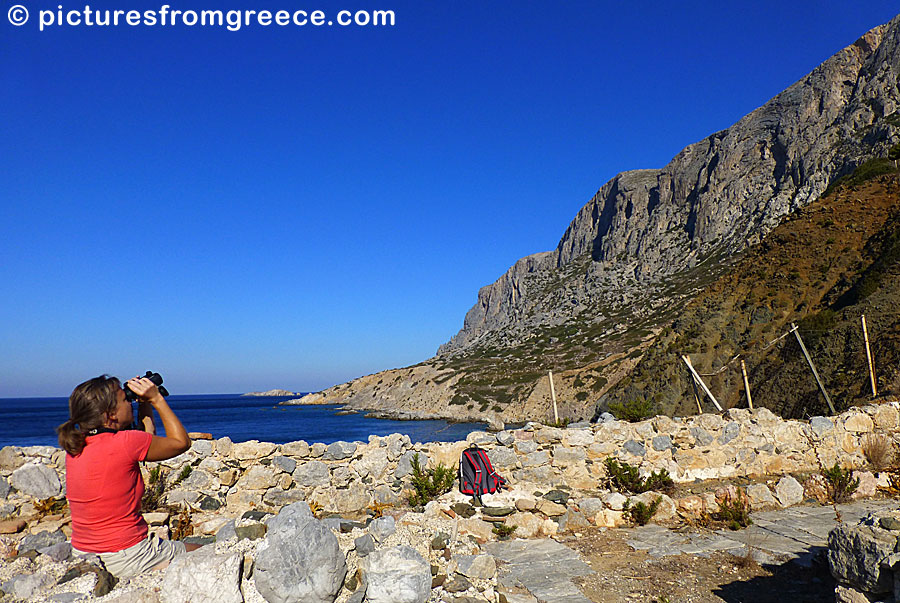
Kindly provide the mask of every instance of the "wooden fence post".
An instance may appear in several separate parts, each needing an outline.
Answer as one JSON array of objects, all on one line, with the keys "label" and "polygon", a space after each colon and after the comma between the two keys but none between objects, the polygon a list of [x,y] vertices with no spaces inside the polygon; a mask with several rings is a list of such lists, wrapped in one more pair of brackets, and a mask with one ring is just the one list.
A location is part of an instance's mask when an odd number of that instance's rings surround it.
[{"label": "wooden fence post", "polygon": [[746,395],[749,409],[753,409],[753,405],[752,400],[745,363],[743,359],[740,360],[741,368]]},{"label": "wooden fence post", "polygon": [[877,398],[877,386],[875,376],[873,359],[871,354],[869,340],[867,332],[867,327],[865,315],[862,315],[861,319],[865,345],[869,373],[873,398]]},{"label": "wooden fence post", "polygon": [[837,414],[831,400],[819,376],[811,358],[798,331],[798,327],[793,323],[791,323],[791,332],[793,332],[798,342],[816,381],[827,403],[832,415]]},{"label": "wooden fence post", "polygon": [[692,365],[688,356],[682,354],[682,358],[693,376],[704,391],[711,400],[715,406],[720,412],[723,410],[716,399]]},{"label": "wooden fence post", "polygon": [[559,423],[559,418],[558,413],[557,402],[554,385],[552,371],[548,371],[551,392],[552,404],[553,402],[554,419],[557,424]]}]

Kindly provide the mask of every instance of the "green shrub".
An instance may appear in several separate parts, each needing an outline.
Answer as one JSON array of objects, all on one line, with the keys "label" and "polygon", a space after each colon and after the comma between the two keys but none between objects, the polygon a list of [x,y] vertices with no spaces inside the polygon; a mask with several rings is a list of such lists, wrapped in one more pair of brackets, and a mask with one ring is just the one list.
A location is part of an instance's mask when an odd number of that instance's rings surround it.
[{"label": "green shrub", "polygon": [[141,508],[143,512],[151,512],[160,508],[166,492],[166,475],[161,465],[158,465],[150,470],[144,493],[141,500]]},{"label": "green shrub", "polygon": [[450,468],[439,463],[434,469],[423,469],[420,464],[419,454],[415,453],[411,461],[412,470],[411,479],[414,491],[409,498],[410,506],[420,506],[451,490],[455,477],[455,472]]},{"label": "green shrub", "polygon": [[639,422],[654,417],[657,413],[656,405],[650,400],[639,398],[623,402],[614,402],[609,405],[609,411],[618,419],[625,420],[631,422]]},{"label": "green shrub", "polygon": [[518,526],[507,524],[501,523],[497,523],[491,531],[501,539],[507,539],[514,533]]},{"label": "green shrub", "polygon": [[658,497],[648,506],[644,503],[639,501],[631,505],[627,499],[623,507],[624,517],[633,525],[643,526],[647,524],[657,510],[662,500],[662,497]]},{"label": "green shrub", "polygon": [[725,522],[728,527],[733,530],[737,530],[741,528],[745,528],[752,524],[750,517],[751,507],[749,499],[744,491],[739,489],[736,497],[732,497],[730,494],[720,503],[718,511],[712,515],[714,519]]},{"label": "green shrub", "polygon": [[674,483],[667,470],[663,469],[658,472],[653,472],[646,478],[641,478],[637,468],[626,463],[620,463],[611,457],[607,457],[605,465],[611,486],[617,490],[637,494],[649,491],[671,492],[674,488]]},{"label": "green shrub", "polygon": [[191,465],[185,465],[175,480],[173,485],[177,485],[191,475],[192,471]]},{"label": "green shrub", "polygon": [[829,492],[834,503],[840,503],[848,501],[852,495],[857,489],[860,483],[859,478],[853,479],[853,469],[842,469],[836,461],[832,468],[823,470],[823,476],[827,482],[829,487]]}]

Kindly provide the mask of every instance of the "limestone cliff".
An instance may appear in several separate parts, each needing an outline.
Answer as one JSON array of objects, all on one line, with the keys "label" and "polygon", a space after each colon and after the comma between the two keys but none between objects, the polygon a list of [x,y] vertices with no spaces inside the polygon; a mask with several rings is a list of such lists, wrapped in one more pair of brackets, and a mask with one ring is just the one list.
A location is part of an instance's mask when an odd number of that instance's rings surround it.
[{"label": "limestone cliff", "polygon": [[459,333],[438,349],[437,356],[418,365],[368,376],[322,391],[316,400],[401,414],[477,418],[493,415],[505,421],[552,418],[547,371],[552,369],[563,417],[589,418],[598,402],[639,364],[658,336],[682,313],[690,299],[725,275],[747,249],[760,242],[783,220],[818,199],[829,186],[873,158],[885,157],[900,141],[900,15],[887,24],[875,28],[783,92],[730,127],[684,149],[662,169],[625,171],[606,183],[572,220],[555,250],[523,257],[495,282],[482,288]]},{"label": "limestone cliff", "polygon": [[[485,335],[514,324],[538,308],[558,318],[572,309],[554,303],[549,294],[528,286],[527,274],[537,282],[536,273],[554,273],[587,257],[589,273],[634,277],[634,286],[642,288],[665,277],[696,266],[703,258],[729,256],[760,240],[789,213],[817,198],[833,180],[847,173],[869,157],[884,155],[899,128],[883,118],[895,114],[900,102],[897,81],[900,70],[900,17],[871,31],[824,62],[811,73],[727,129],[685,148],[663,169],[625,172],[613,178],[578,212],[554,251],[523,258],[496,282],[482,289],[460,332],[438,350],[439,354],[455,352],[485,339]],[[592,287],[594,278],[575,283],[579,304],[588,304],[609,293],[608,288]]]}]

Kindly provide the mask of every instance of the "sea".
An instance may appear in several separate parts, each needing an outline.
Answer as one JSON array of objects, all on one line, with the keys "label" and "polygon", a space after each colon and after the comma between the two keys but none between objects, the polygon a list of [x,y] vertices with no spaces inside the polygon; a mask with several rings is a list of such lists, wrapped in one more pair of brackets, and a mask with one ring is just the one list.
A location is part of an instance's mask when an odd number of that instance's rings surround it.
[{"label": "sea", "polygon": [[[485,423],[453,423],[441,420],[424,420],[404,421],[369,418],[359,413],[343,414],[339,405],[285,406],[278,403],[301,396],[243,396],[239,394],[216,394],[212,395],[172,395],[166,399],[188,432],[209,432],[213,438],[228,437],[234,442],[256,440],[278,443],[301,440],[328,444],[337,441],[366,441],[370,435],[384,436],[394,433],[408,434],[413,442],[447,441],[464,440],[470,431],[486,429]],[[54,428],[68,419],[68,399],[63,397],[43,398],[0,398],[0,447],[8,445],[22,446],[45,445],[59,446]],[[158,434],[164,434],[160,420],[155,416]]]}]

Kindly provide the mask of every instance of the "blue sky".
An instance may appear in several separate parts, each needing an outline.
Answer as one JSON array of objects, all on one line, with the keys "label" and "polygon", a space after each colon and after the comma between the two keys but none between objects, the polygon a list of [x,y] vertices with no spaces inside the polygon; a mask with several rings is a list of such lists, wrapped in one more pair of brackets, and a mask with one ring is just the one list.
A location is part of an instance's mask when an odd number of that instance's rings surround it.
[{"label": "blue sky", "polygon": [[[22,27],[0,22],[0,397],[68,395],[75,384],[103,372],[126,377],[151,368],[162,372],[172,393],[225,393],[277,387],[314,391],[357,376],[424,360],[457,331],[479,288],[498,278],[518,257],[554,248],[569,222],[600,186],[621,170],[662,166],[683,147],[732,124],[867,31],[897,14],[896,2],[702,3],[391,1],[172,2],[175,9],[321,9],[330,16],[342,9],[390,9],[397,15],[395,27],[249,27],[236,32],[200,27],[50,27],[41,33],[34,22],[41,9],[82,9],[85,3],[22,0],[32,19]],[[90,2],[93,9],[158,10],[162,2]]]}]

